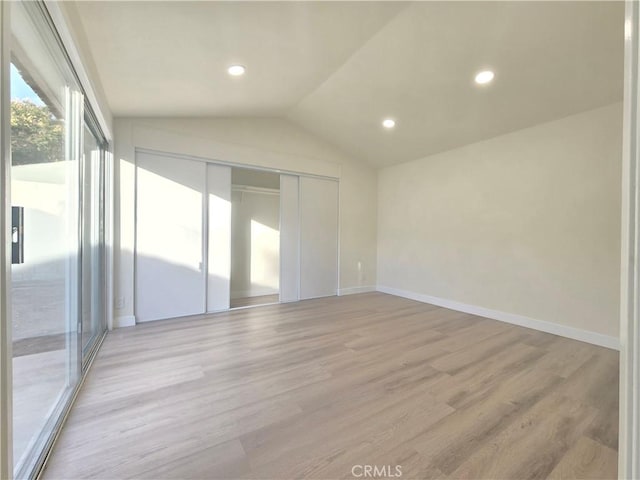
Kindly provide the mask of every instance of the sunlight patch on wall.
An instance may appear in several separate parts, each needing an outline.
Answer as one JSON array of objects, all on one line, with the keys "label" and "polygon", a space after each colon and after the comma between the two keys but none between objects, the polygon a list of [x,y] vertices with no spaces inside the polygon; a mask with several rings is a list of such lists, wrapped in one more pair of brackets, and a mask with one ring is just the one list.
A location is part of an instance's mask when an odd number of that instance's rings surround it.
[{"label": "sunlight patch on wall", "polygon": [[251,263],[250,276],[252,286],[256,286],[272,288],[277,291],[279,287],[279,255],[280,235],[279,231],[251,219]]}]

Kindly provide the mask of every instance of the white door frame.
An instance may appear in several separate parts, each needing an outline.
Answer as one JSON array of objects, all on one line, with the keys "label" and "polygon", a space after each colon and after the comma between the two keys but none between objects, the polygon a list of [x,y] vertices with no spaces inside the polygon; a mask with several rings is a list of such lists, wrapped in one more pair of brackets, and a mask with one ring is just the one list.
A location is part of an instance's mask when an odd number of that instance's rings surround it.
[{"label": "white door frame", "polygon": [[11,2],[0,2],[0,192],[2,205],[0,209],[0,478],[7,479],[13,478],[12,441],[12,357],[10,291],[11,253],[11,222],[10,161],[10,47],[9,42],[11,33],[9,19]]},{"label": "white door frame", "polygon": [[640,259],[639,255],[640,229],[640,187],[639,183],[640,155],[640,122],[638,116],[638,107],[640,83],[640,64],[639,60],[640,48],[640,5],[637,0],[627,0],[625,16],[624,120],[623,125],[622,211],[621,254],[620,350],[620,397],[619,420],[619,463],[618,474],[620,479],[636,479],[640,478],[640,324]]}]

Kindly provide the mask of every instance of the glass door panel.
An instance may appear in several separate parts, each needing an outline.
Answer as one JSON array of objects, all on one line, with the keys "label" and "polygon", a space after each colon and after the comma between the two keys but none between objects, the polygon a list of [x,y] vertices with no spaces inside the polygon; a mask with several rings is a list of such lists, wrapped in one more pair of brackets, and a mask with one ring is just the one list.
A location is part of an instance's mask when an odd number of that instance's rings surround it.
[{"label": "glass door panel", "polygon": [[12,271],[13,403],[14,462],[15,477],[20,478],[30,476],[42,453],[50,441],[79,377],[79,347],[78,340],[79,300],[80,176],[80,149],[82,142],[83,95],[39,3],[31,2],[15,2],[12,6],[11,125],[12,166],[11,171],[11,192],[16,222],[14,226],[14,263]]},{"label": "glass door panel", "polygon": [[104,284],[103,279],[104,273],[103,210],[104,206],[103,197],[103,159],[101,143],[86,122],[84,128],[83,169],[83,180],[82,209],[83,213],[82,260],[82,344],[83,358],[87,358],[100,335],[104,330]]}]

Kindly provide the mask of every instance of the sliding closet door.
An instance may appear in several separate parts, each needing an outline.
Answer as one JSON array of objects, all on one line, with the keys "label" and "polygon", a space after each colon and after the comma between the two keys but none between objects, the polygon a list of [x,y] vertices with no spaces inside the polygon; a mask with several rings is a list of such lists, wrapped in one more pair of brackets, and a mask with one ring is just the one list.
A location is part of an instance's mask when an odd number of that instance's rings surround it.
[{"label": "sliding closet door", "polygon": [[300,299],[305,299],[336,295],[337,291],[338,235],[338,182],[330,180],[306,177],[299,177],[300,236]]},{"label": "sliding closet door", "polygon": [[208,270],[207,293],[207,310],[210,312],[228,309],[230,305],[231,253],[231,167],[209,164],[207,168],[208,213]]},{"label": "sliding closet door", "polygon": [[136,316],[138,321],[145,321],[205,313],[206,306],[203,237],[203,212],[206,182],[206,165],[202,162],[139,152],[136,156],[137,169],[136,184],[137,189],[136,206]]},{"label": "sliding closet door", "polygon": [[291,175],[280,175],[280,302],[293,302],[299,300],[299,292],[300,276],[299,263],[300,227],[299,222],[300,218],[299,207],[299,177]]}]

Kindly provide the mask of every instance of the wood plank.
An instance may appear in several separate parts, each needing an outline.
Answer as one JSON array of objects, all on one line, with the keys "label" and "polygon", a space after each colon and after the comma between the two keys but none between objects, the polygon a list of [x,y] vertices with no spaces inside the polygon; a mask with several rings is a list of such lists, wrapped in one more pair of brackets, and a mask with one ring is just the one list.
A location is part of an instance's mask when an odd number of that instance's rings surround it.
[{"label": "wood plank", "polygon": [[568,479],[577,479],[612,480],[617,478],[617,468],[618,456],[616,451],[601,444],[587,437],[582,436],[578,441],[563,458],[550,474],[548,478],[553,480]]}]

